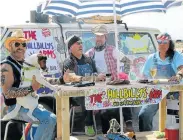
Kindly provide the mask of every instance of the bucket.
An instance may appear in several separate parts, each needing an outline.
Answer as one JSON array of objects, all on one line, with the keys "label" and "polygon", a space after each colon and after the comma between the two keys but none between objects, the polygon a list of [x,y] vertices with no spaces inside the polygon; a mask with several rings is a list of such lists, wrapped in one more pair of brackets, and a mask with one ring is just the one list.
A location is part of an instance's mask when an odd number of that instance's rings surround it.
[{"label": "bucket", "polygon": [[165,136],[166,140],[179,140],[179,129],[171,128],[165,128]]}]

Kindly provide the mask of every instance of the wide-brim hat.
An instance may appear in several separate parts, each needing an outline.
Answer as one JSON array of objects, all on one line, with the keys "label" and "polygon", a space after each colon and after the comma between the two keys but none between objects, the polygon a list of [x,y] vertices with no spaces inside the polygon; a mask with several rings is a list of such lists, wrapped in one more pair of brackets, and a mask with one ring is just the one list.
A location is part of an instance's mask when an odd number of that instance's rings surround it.
[{"label": "wide-brim hat", "polygon": [[107,29],[107,26],[103,25],[99,25],[95,27],[90,30],[95,34],[98,35],[102,36],[100,35],[105,35],[109,33]]},{"label": "wide-brim hat", "polygon": [[13,41],[28,42],[32,39],[31,38],[27,39],[24,37],[24,35],[23,30],[19,29],[20,30],[16,30],[12,32],[11,37],[9,37],[5,40],[4,45],[5,47],[9,52],[10,48],[10,43]]}]

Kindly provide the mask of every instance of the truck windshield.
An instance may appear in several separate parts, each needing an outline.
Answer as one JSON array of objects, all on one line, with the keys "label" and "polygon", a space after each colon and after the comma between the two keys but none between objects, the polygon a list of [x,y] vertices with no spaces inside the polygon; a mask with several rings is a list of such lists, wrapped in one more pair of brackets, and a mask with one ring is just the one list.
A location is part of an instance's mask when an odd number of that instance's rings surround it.
[{"label": "truck windshield", "polygon": [[142,32],[144,33],[138,32],[139,33],[131,32],[125,32],[127,33],[122,32],[120,34],[119,32],[120,44],[120,52],[121,50],[124,54],[128,55],[141,54],[150,54],[155,52],[156,50],[156,48],[153,42],[150,34],[148,33],[146,33]]},{"label": "truck windshield", "polygon": [[[156,51],[155,43],[153,42],[156,40],[153,40],[151,34],[147,32],[119,32],[119,37],[118,35],[119,43],[118,41],[119,47],[119,51],[123,53],[126,56],[121,55],[119,56],[120,58],[120,71],[122,71],[128,74],[129,74],[129,78],[132,80],[136,80],[141,78],[141,70],[148,56]],[[95,46],[95,42],[96,40],[95,35],[91,32],[87,31],[89,32],[83,31],[85,32],[77,31],[69,31],[67,32],[66,33],[66,38],[67,38],[72,35],[76,35],[80,37],[81,38],[83,43],[83,47],[84,53],[88,51],[90,49]],[[110,32],[107,36],[107,44],[110,45],[115,46],[115,36],[114,32]]]}]

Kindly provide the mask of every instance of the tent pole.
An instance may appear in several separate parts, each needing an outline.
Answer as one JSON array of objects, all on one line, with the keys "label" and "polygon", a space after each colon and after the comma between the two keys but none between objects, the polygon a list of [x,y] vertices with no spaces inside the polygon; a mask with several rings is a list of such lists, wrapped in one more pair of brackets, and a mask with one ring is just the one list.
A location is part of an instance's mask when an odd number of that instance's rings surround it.
[{"label": "tent pole", "polygon": [[[118,32],[117,27],[117,23],[116,19],[117,21],[116,7],[115,0],[113,0],[113,6],[114,20],[115,35],[115,44],[117,56],[116,59],[117,57],[117,70],[118,74],[120,71],[119,66],[120,68],[120,56],[118,44]],[[122,107],[119,108],[120,118],[120,122],[121,130],[121,134],[123,134],[123,116]]]}]

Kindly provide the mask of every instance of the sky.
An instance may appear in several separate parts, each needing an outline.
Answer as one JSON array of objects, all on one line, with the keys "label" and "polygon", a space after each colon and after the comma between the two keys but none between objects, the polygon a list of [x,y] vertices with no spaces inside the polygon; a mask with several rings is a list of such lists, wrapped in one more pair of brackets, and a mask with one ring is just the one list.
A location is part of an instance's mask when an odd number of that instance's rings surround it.
[{"label": "sky", "polygon": [[[128,24],[126,25],[133,26],[152,27],[157,28],[164,32],[165,31],[166,31],[170,32],[175,39],[183,39],[183,20],[182,16],[183,10],[183,6],[179,8],[173,8],[168,11],[166,17],[165,14],[156,13],[144,14],[142,13],[138,14],[134,14],[124,17],[123,20]],[[30,11],[32,10],[36,10],[38,4],[45,0],[0,0],[0,25],[18,24],[25,23],[25,22],[30,20]]]},{"label": "sky", "polygon": [[135,26],[148,27],[157,28],[162,32],[167,32],[171,35],[173,39],[182,39],[183,41],[183,6],[179,7],[170,8],[166,14],[162,13],[142,13],[134,14],[127,16],[123,17],[123,21],[127,23],[127,25],[131,26]]},{"label": "sky", "polygon": [[0,25],[9,24],[14,24],[25,23],[25,21],[30,20],[30,10],[36,10],[36,8],[40,1],[41,2],[44,0],[0,0]]}]

